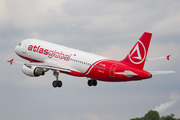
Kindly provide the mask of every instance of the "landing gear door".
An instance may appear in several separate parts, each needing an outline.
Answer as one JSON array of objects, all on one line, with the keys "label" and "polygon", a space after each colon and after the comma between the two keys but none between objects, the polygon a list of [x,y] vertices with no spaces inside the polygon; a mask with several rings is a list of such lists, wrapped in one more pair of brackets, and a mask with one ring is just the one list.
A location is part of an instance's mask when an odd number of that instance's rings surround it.
[{"label": "landing gear door", "polygon": [[117,66],[116,64],[113,64],[110,69],[110,77],[115,77],[115,70]]}]

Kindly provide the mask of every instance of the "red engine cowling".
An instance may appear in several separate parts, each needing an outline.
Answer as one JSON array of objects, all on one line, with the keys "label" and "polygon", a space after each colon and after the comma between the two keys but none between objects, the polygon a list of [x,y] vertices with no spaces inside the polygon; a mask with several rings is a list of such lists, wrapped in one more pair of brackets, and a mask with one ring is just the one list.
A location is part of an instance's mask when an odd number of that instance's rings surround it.
[{"label": "red engine cowling", "polygon": [[28,67],[25,65],[23,65],[22,68],[23,73],[29,76],[33,77],[37,77],[41,75],[44,75],[45,73],[43,70],[35,66]]}]

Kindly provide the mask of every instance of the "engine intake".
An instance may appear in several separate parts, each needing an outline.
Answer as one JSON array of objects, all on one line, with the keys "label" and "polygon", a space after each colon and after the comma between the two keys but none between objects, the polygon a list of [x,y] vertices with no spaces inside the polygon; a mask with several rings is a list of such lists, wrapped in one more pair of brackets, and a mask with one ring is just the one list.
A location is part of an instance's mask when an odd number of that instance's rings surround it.
[{"label": "engine intake", "polygon": [[29,76],[33,77],[37,77],[41,75],[45,75],[45,72],[41,69],[35,66],[28,67],[25,65],[23,65],[22,69],[23,73]]}]

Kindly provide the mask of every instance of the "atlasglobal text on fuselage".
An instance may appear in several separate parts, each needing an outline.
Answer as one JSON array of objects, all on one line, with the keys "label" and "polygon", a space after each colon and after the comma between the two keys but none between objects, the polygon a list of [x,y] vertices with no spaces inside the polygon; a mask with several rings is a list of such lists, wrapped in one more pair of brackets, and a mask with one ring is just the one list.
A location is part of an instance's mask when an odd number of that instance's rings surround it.
[{"label": "atlasglobal text on fuselage", "polygon": [[68,55],[63,53],[63,51],[59,52],[55,50],[55,51],[43,48],[41,48],[39,44],[38,48],[36,45],[32,46],[34,45],[29,45],[28,50],[34,52],[41,54],[47,55],[49,58],[55,57],[56,58],[63,59],[67,61],[68,61],[72,54]]},{"label": "atlasglobal text on fuselage", "polygon": [[[157,74],[172,73],[175,71],[152,71],[150,72],[143,70],[146,59],[151,38],[152,33],[145,32],[136,43],[129,53],[124,59],[120,61],[101,56],[71,48],[44,41],[37,39],[26,39],[22,41],[15,47],[15,51],[17,55],[26,60],[31,61],[26,63],[14,61],[14,59],[8,61],[12,66],[12,63],[18,63],[23,64],[22,69],[23,73],[29,76],[34,77],[44,76],[47,71],[52,70],[56,80],[52,82],[53,87],[61,87],[63,82],[59,80],[59,74],[62,73],[74,76],[81,77],[85,77],[88,79],[87,84],[90,86],[97,86],[97,81],[112,82],[116,82],[135,81],[145,79],[152,78],[152,74]],[[170,56],[167,56],[168,61]]]}]

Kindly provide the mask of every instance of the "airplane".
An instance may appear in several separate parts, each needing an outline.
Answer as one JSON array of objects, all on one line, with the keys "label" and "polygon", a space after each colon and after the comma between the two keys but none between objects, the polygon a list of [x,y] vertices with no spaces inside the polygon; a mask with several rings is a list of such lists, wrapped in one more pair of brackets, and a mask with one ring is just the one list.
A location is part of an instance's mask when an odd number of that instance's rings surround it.
[{"label": "airplane", "polygon": [[[18,63],[23,65],[22,68],[23,73],[28,76],[35,77],[44,76],[46,71],[52,70],[56,80],[51,83],[54,88],[58,87],[62,87],[62,82],[59,78],[59,73],[62,73],[78,77],[86,77],[88,80],[87,84],[90,86],[97,86],[97,81],[112,82],[118,82],[135,81],[139,80],[152,78],[152,74],[157,74],[176,73],[173,71],[147,71],[143,70],[146,59],[150,42],[153,33],[145,32],[143,34],[131,50],[123,60],[119,61],[98,55],[63,46],[37,39],[26,39],[20,42],[15,48],[15,53],[20,57],[24,59],[30,61],[26,63],[14,61],[14,59],[8,61],[12,66],[12,63]],[[169,60],[170,55],[165,57],[155,58],[156,59],[166,58]]]}]

